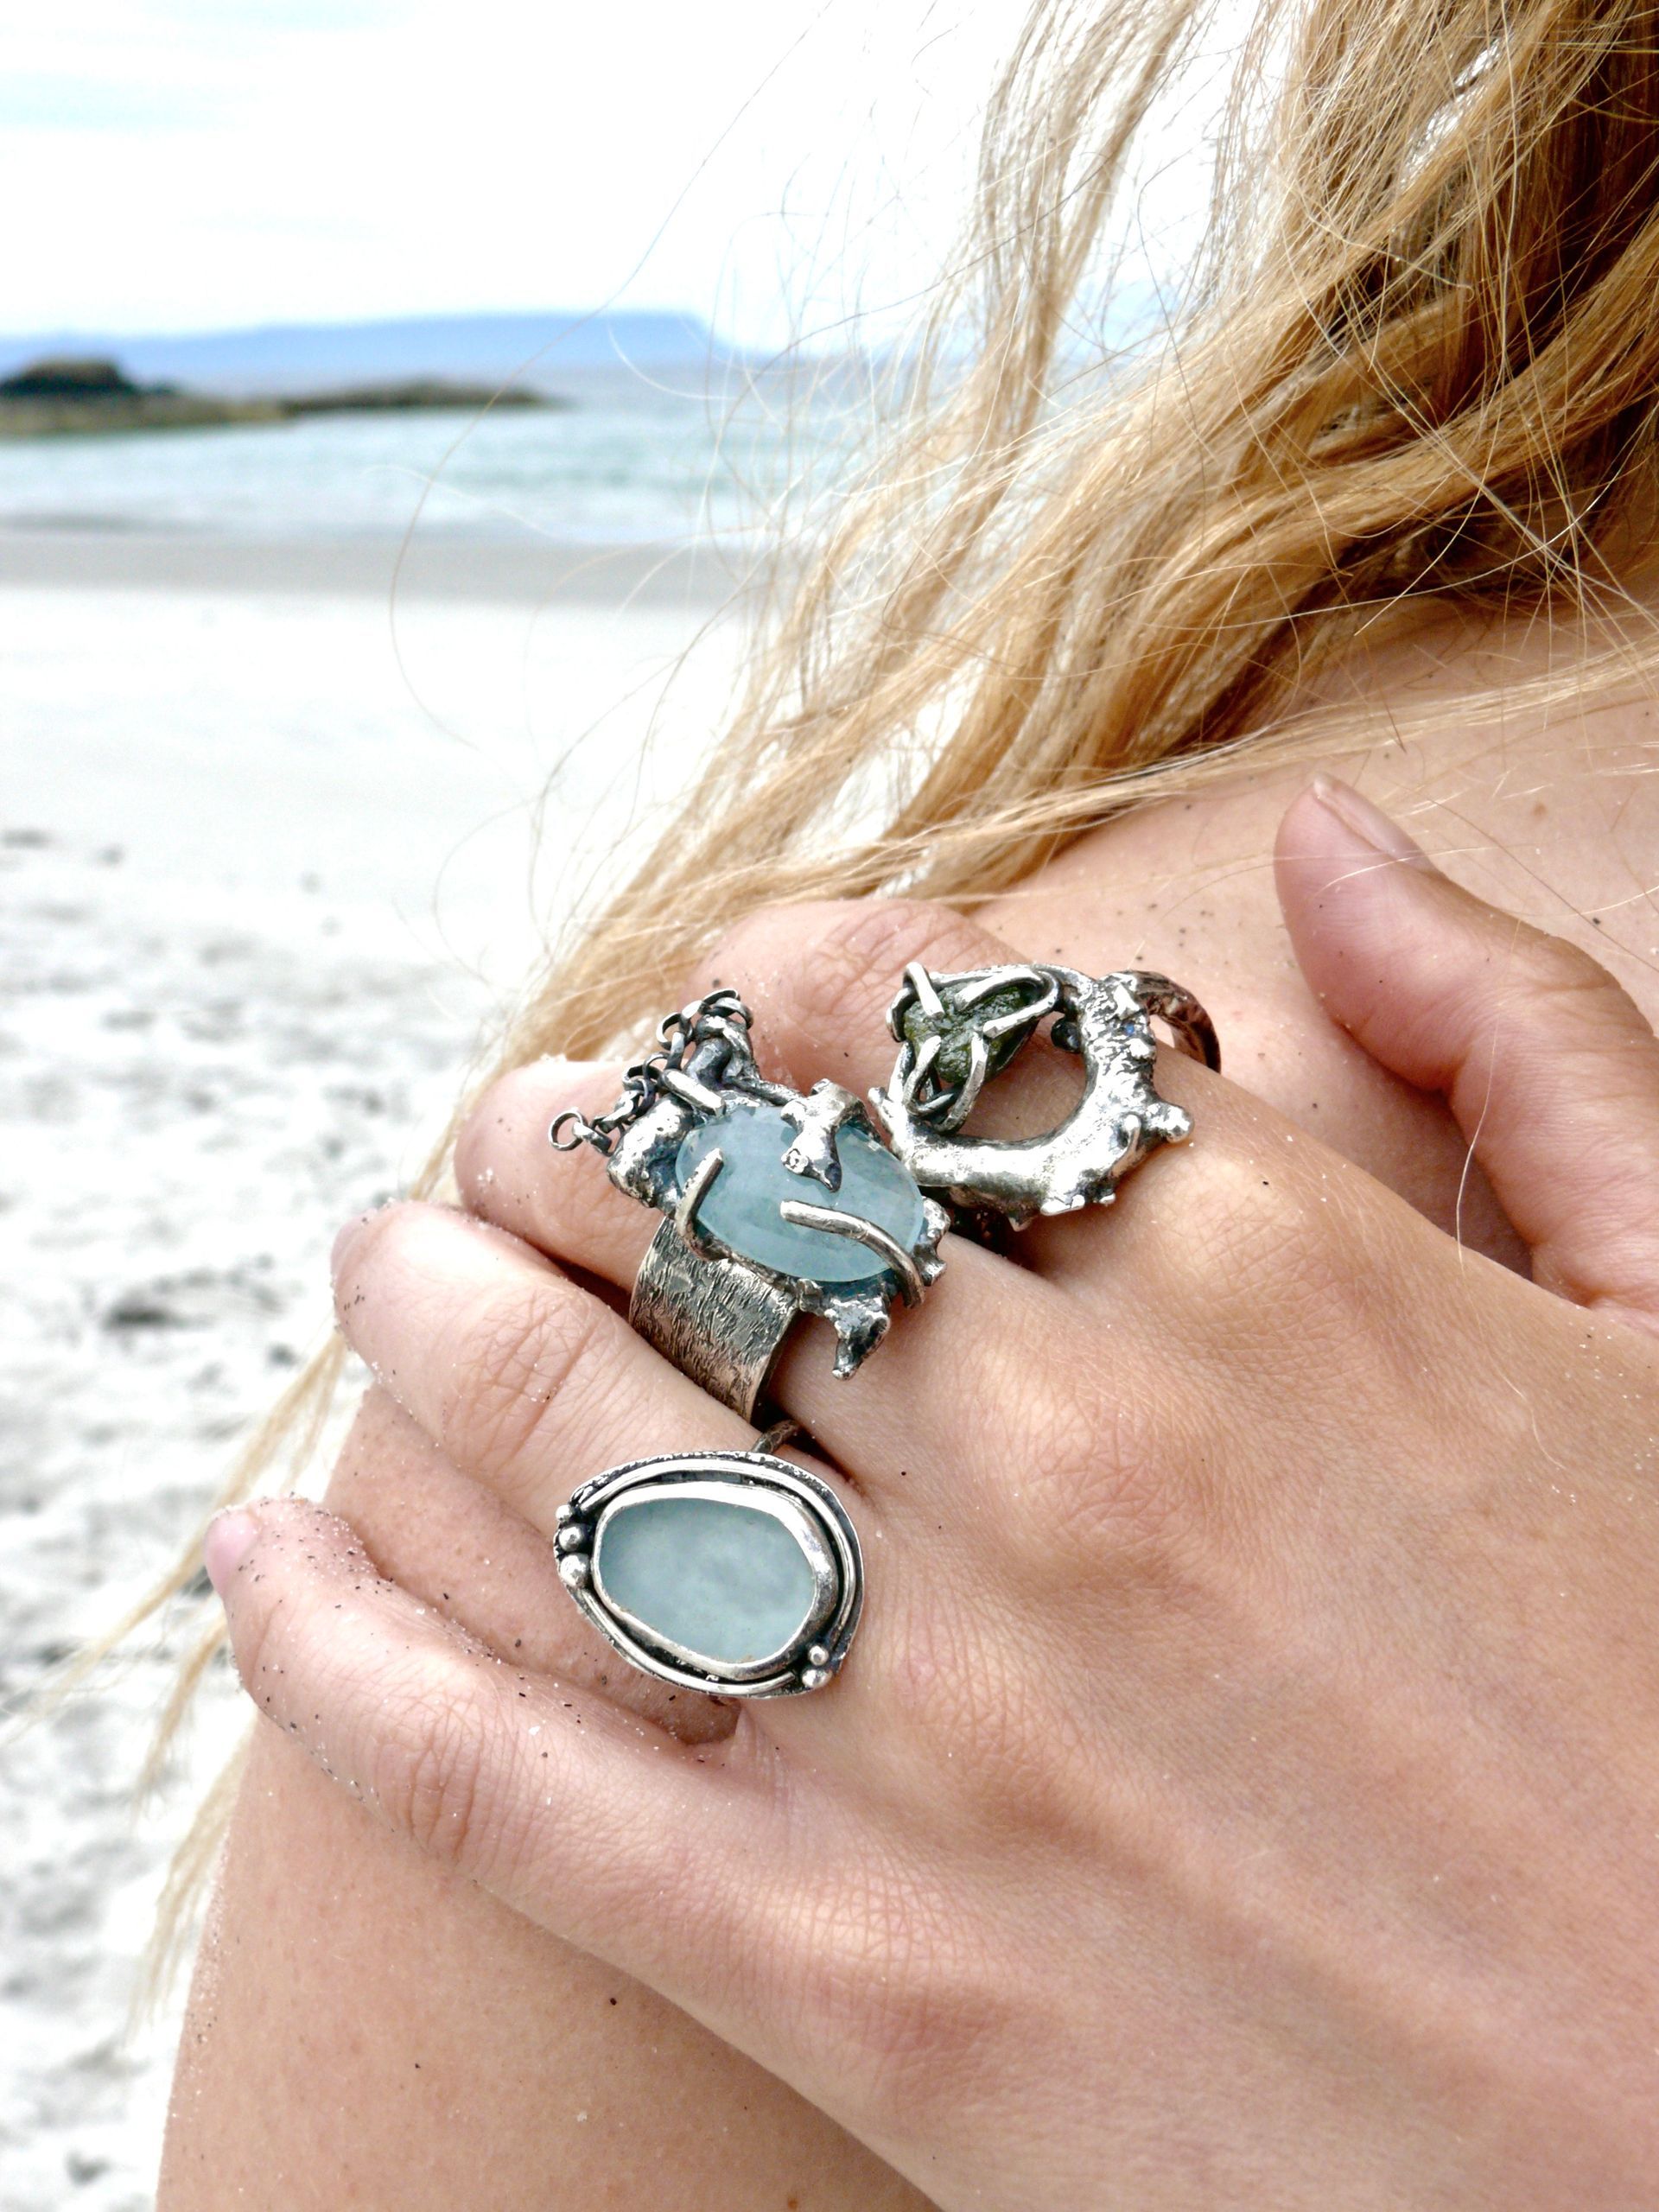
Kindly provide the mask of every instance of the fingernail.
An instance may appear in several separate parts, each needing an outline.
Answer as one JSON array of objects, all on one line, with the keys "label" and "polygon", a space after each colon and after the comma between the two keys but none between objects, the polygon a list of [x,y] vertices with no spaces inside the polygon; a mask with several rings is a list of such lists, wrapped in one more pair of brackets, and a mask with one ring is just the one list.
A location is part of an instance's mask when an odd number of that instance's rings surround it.
[{"label": "fingernail", "polygon": [[332,1247],[330,1264],[331,1274],[339,1276],[349,1254],[376,1215],[372,1211],[359,1215],[347,1221],[338,1232]]},{"label": "fingernail", "polygon": [[1310,788],[1315,799],[1355,837],[1378,855],[1429,873],[1440,873],[1418,845],[1391,819],[1347,783],[1321,774],[1315,777]]},{"label": "fingernail", "polygon": [[224,1599],[229,1585],[251,1548],[258,1533],[259,1523],[251,1513],[238,1509],[219,1512],[210,1523],[204,1537],[203,1555],[206,1570],[216,1592]]}]

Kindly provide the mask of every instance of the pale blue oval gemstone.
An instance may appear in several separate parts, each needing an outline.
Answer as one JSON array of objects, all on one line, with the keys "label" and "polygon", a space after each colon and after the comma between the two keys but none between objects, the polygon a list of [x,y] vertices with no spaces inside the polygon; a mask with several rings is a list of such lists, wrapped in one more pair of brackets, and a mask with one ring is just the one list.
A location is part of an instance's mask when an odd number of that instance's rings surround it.
[{"label": "pale blue oval gemstone", "polygon": [[866,1283],[883,1270],[880,1257],[855,1239],[785,1222],[779,1205],[791,1199],[845,1211],[876,1224],[907,1250],[914,1250],[926,1227],[922,1193],[903,1164],[872,1135],[857,1127],[842,1128],[835,1141],[842,1171],[841,1187],[833,1192],[815,1177],[797,1174],[783,1165],[783,1155],[798,1136],[778,1107],[733,1103],[690,1132],[679,1147],[676,1173],[682,1190],[706,1154],[718,1147],[725,1164],[696,1211],[698,1222],[731,1251],[783,1274],[844,1285]]},{"label": "pale blue oval gemstone", "polygon": [[601,1596],[682,1649],[726,1665],[758,1661],[784,1650],[799,1636],[813,1605],[817,1588],[813,1571],[798,1540],[774,1514],[741,1502],[660,1496],[620,1503],[601,1518],[594,1554]]}]

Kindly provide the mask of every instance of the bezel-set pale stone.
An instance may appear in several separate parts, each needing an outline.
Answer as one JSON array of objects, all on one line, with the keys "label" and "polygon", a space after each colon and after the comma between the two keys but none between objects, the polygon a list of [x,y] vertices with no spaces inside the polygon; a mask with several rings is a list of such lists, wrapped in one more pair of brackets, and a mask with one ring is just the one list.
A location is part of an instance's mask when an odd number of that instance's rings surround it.
[{"label": "bezel-set pale stone", "polygon": [[562,1580],[585,1615],[629,1662],[665,1681],[717,1694],[757,1698],[804,1694],[825,1686],[844,1661],[862,1605],[862,1564],[855,1530],[831,1488],[804,1469],[766,1452],[661,1454],[612,1470],[581,1488],[561,1511],[556,1538]]}]

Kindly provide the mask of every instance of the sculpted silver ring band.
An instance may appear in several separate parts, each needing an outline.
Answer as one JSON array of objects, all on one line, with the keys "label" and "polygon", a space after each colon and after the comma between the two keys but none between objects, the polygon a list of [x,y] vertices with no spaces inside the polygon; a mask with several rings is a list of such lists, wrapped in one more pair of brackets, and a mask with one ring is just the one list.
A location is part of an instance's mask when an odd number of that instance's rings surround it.
[{"label": "sculpted silver ring band", "polygon": [[[1163,1021],[1178,1049],[1218,1073],[1221,1051],[1214,1026],[1196,997],[1160,974],[1121,970],[1096,979],[1060,965],[1033,963],[938,976],[912,963],[889,1011],[889,1027],[900,1048],[890,1085],[872,1094],[875,1109],[896,1154],[921,1185],[969,1215],[1001,1214],[1018,1230],[1034,1218],[1113,1202],[1119,1183],[1158,1146],[1186,1141],[1193,1126],[1185,1109],[1160,1097],[1153,1085],[1158,1046],[1152,1023]],[[961,1133],[986,1081],[1001,1071],[1046,1020],[1051,1043],[1083,1060],[1084,1091],[1070,1116],[1045,1135],[1007,1142],[974,1138]]]},{"label": "sculpted silver ring band", "polygon": [[914,1305],[942,1270],[938,1246],[951,1218],[882,1141],[862,1100],[836,1084],[822,1081],[804,1095],[761,1077],[750,1045],[750,1011],[732,990],[717,990],[663,1020],[656,1050],[628,1071],[621,1100],[594,1122],[561,1114],[549,1135],[557,1149],[588,1143],[605,1154],[610,1179],[620,1190],[665,1215],[637,1274],[629,1315],[633,1326],[686,1375],[746,1418],[755,1418],[785,1338],[798,1314],[821,1315],[835,1327],[836,1374],[850,1374],[885,1335],[895,1300]]},{"label": "sculpted silver ring band", "polygon": [[[853,1092],[826,1080],[803,1094],[761,1077],[750,1044],[751,1013],[734,990],[716,989],[659,1023],[655,1050],[629,1069],[617,1105],[592,1121],[569,1110],[554,1121],[549,1138],[560,1151],[587,1143],[604,1154],[614,1185],[665,1216],[635,1277],[630,1315],[633,1326],[687,1376],[747,1418],[757,1418],[788,1330],[801,1313],[825,1317],[836,1332],[836,1373],[849,1375],[884,1337],[895,1301],[915,1305],[942,1269],[938,1243],[957,1213],[963,1226],[999,1216],[1018,1230],[1034,1218],[1112,1202],[1121,1180],[1157,1147],[1190,1136],[1192,1118],[1154,1088],[1159,1020],[1180,1050],[1217,1070],[1220,1047],[1208,1014],[1192,995],[1160,975],[1121,970],[1096,979],[1055,963],[1011,963],[938,976],[912,963],[888,1016],[899,1050],[890,1084],[872,1092],[874,1116]],[[1046,1023],[1052,1044],[1082,1058],[1084,1092],[1067,1119],[1046,1135],[1008,1142],[971,1136],[963,1128],[982,1090]]]},{"label": "sculpted silver ring band", "polygon": [[[1156,1147],[1189,1137],[1192,1117],[1154,1088],[1159,1020],[1181,1051],[1218,1070],[1214,1025],[1192,995],[1160,976],[1124,970],[1096,979],[1060,965],[1012,963],[947,975],[911,965],[888,1016],[899,1052],[889,1084],[871,1093],[878,1126],[857,1096],[828,1081],[803,1094],[761,1077],[750,1044],[750,1011],[732,990],[715,990],[662,1021],[654,1051],[628,1069],[617,1105],[592,1120],[567,1110],[549,1130],[556,1149],[596,1148],[617,1188],[664,1215],[637,1274],[629,1314],[634,1327],[688,1376],[747,1418],[754,1418],[788,1332],[802,1313],[823,1316],[836,1332],[836,1373],[850,1374],[885,1335],[895,1300],[914,1305],[942,1270],[938,1245],[946,1229],[999,1217],[1017,1230],[1035,1218],[1111,1203],[1121,1181]],[[581,1488],[561,1510],[556,1536],[561,1576],[585,1615],[631,1663],[664,1681],[726,1696],[797,1695],[827,1685],[845,1658],[862,1605],[862,1570],[855,1532],[833,1492],[817,1478],[775,1456],[776,1431],[755,1450],[659,1456],[613,1470]],[[1071,1115],[1046,1135],[1013,1141],[972,1137],[963,1127],[982,1090],[1046,1023],[1052,1045],[1082,1059],[1084,1090]]]}]

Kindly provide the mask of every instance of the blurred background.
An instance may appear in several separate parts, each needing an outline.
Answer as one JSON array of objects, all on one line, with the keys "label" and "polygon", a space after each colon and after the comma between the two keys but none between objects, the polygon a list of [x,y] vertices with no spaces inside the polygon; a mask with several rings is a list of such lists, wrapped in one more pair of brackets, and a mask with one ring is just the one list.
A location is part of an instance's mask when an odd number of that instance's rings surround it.
[{"label": "blurred background", "polygon": [[[580,7],[548,0],[96,0],[58,14],[0,0],[0,191],[10,213],[0,334],[0,1696],[15,1713],[50,1668],[164,1570],[247,1429],[329,1326],[324,1255],[336,1222],[398,1188],[439,1128],[480,1037],[544,940],[594,894],[669,804],[716,722],[737,645],[723,605],[812,486],[832,486],[868,438],[882,365],[901,355],[962,211],[983,93],[1025,11],[1020,0]],[[240,1723],[222,1677],[147,1808],[131,1790],[175,1660],[164,1630],[49,1726],[4,1741],[0,1859],[0,2212],[149,2203],[178,2006],[130,2024],[137,1967],[169,1852]]]}]

